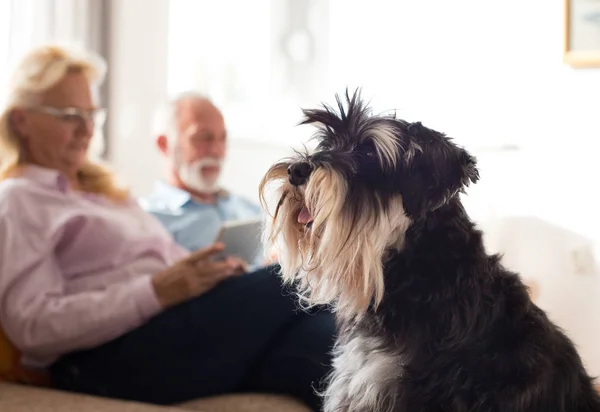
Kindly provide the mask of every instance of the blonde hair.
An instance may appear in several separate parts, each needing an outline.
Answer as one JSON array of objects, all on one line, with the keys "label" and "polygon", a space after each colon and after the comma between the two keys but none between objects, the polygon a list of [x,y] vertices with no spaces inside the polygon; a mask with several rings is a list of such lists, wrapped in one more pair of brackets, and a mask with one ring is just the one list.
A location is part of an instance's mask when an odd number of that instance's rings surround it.
[{"label": "blonde hair", "polygon": [[[16,175],[22,165],[19,140],[11,126],[10,121],[11,114],[14,109],[34,105],[42,93],[49,89],[71,72],[83,72],[91,84],[100,85],[104,79],[106,71],[106,65],[102,58],[92,53],[72,50],[56,45],[45,45],[33,49],[22,58],[15,68],[8,86],[6,103],[0,113],[0,181]],[[129,197],[129,193],[126,189],[119,186],[113,173],[99,163],[87,159],[78,174],[80,189],[87,192],[101,194],[115,201],[123,201]]]}]

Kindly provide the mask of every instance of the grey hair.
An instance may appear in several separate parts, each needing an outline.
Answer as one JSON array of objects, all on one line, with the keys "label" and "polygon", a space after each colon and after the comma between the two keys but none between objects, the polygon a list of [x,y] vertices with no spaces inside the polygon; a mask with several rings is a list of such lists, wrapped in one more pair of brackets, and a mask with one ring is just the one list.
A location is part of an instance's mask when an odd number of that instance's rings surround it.
[{"label": "grey hair", "polygon": [[176,116],[180,103],[187,100],[202,101],[210,101],[209,97],[197,91],[189,90],[177,94],[170,98],[156,109],[153,120],[152,131],[154,137],[164,135],[170,140],[174,139],[177,135]]}]

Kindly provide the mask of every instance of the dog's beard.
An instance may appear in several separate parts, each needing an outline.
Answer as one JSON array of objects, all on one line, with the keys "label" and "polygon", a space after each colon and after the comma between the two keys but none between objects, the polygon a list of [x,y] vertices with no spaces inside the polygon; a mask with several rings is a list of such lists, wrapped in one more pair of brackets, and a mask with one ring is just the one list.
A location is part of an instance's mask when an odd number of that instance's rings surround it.
[{"label": "dog's beard", "polygon": [[[283,279],[291,283],[296,283],[302,301],[309,306],[334,303],[333,308],[347,318],[363,314],[371,304],[376,308],[384,294],[383,263],[387,249],[402,247],[404,233],[409,223],[402,206],[402,201],[399,196],[394,198],[386,205],[378,198],[371,202],[355,199],[361,205],[352,205],[348,200],[348,181],[327,166],[317,168],[313,171],[307,184],[298,188],[288,183],[287,162],[272,167],[261,182],[261,198],[266,209],[265,193],[267,184],[277,182],[281,185],[276,192],[277,204],[266,227],[264,241],[277,251]],[[312,218],[309,224],[299,223],[299,216],[305,206]]]}]

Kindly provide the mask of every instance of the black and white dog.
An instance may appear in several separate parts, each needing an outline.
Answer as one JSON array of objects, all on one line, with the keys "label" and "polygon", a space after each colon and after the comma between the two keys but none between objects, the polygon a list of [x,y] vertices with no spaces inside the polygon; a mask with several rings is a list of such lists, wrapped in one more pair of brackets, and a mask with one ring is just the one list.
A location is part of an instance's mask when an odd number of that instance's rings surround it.
[{"label": "black and white dog", "polygon": [[466,213],[457,195],[479,178],[475,159],[443,134],[416,123],[410,123],[391,116],[375,116],[356,93],[343,102],[337,97],[339,112],[328,106],[306,111],[303,123],[319,125],[317,151],[272,165],[260,184],[261,200],[269,210],[268,193],[274,183],[276,197],[265,234],[278,253],[284,279],[297,284],[301,296],[310,304],[333,304],[340,327],[333,371],[324,394],[325,412],[600,412],[600,400],[572,342],[532,301],[518,275],[503,268],[498,256],[485,254],[482,236]]}]

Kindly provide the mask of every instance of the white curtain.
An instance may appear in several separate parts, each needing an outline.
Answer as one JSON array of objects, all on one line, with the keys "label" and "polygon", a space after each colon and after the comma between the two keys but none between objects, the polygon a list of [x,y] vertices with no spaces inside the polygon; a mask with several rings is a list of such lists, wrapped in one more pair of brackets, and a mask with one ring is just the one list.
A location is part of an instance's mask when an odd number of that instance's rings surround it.
[{"label": "white curtain", "polygon": [[0,5],[0,17],[2,24],[4,63],[13,63],[23,53],[31,47],[42,43],[53,42],[68,43],[85,47],[100,53],[104,52],[104,18],[108,2],[104,0],[1,0]]},{"label": "white curtain", "polygon": [[[106,26],[109,0],[0,0],[0,96],[4,99],[7,79],[13,67],[21,56],[34,46],[46,43],[56,43],[67,44],[86,48],[102,55],[106,58],[108,45],[107,40]],[[94,153],[100,155],[105,152],[105,145],[103,131],[99,130],[95,136],[93,147]],[[101,101],[107,102],[107,92],[105,84],[100,93]]]}]

